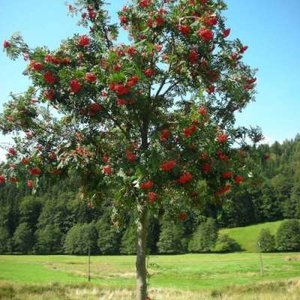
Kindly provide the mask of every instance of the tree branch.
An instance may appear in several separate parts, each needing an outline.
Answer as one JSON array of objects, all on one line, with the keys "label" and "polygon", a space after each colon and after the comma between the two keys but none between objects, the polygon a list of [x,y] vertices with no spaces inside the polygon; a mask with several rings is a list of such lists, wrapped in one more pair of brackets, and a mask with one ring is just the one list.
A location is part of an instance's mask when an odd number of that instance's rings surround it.
[{"label": "tree branch", "polygon": [[161,97],[165,97],[165,95],[169,92],[175,87],[177,86],[180,81],[181,80],[178,80],[176,81],[171,85],[169,87],[161,96],[160,94]]},{"label": "tree branch", "polygon": [[121,124],[112,116],[106,108],[102,106],[104,110],[104,111],[109,118],[121,131],[128,140],[130,139],[129,136],[128,132],[122,128]]},{"label": "tree branch", "polygon": [[113,45],[111,41],[108,36],[108,31],[105,25],[103,25],[102,28],[104,32],[105,42],[106,40],[106,45],[108,49],[112,49],[111,48]]}]

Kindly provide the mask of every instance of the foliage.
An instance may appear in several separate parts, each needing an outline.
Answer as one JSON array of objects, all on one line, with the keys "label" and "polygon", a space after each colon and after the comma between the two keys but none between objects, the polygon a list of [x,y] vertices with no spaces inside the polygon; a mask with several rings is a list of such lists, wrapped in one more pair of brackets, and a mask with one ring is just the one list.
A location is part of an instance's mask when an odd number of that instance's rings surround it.
[{"label": "foliage", "polygon": [[97,254],[97,232],[96,227],[94,223],[88,223],[90,224],[84,223],[86,224],[77,224],[70,229],[67,234],[65,240],[64,245],[65,253],[72,254],[82,254],[87,255],[90,250],[90,254]]},{"label": "foliage", "polygon": [[19,225],[14,233],[13,237],[14,249],[18,252],[20,252],[24,254],[27,254],[31,252],[33,244],[33,233],[28,223],[20,223]]},{"label": "foliage", "polygon": [[130,222],[121,240],[120,253],[129,255],[136,254],[136,245],[137,241],[136,232],[136,224],[132,222]]},{"label": "foliage", "polygon": [[259,251],[264,252],[271,252],[275,251],[276,247],[275,236],[271,234],[270,230],[268,229],[262,229],[260,232],[257,242],[258,247]]},{"label": "foliage", "polygon": [[8,250],[9,233],[7,229],[7,228],[4,227],[0,227],[0,254],[2,254],[6,252],[8,252],[9,248]]},{"label": "foliage", "polygon": [[112,226],[111,222],[104,216],[97,222],[96,226],[98,234],[98,236],[97,245],[101,254],[106,254],[104,255],[111,254],[119,254],[120,252],[120,248],[121,232],[116,227]]},{"label": "foliage", "polygon": [[41,199],[31,196],[27,196],[23,198],[19,206],[20,212],[20,222],[23,223],[23,222],[28,224],[32,230],[35,230],[41,211],[42,206]]},{"label": "foliage", "polygon": [[225,234],[226,235],[218,235],[218,237],[216,241],[215,246],[213,250],[215,252],[222,253],[226,253],[240,251],[242,250],[240,245],[233,239],[229,237],[229,236]]},{"label": "foliage", "polygon": [[184,253],[186,250],[186,244],[184,240],[184,232],[183,225],[179,223],[175,223],[166,218],[166,219],[163,220],[161,227],[161,231],[159,236],[159,240],[157,244],[158,250],[159,253],[164,254],[173,254]]},{"label": "foliage", "polygon": [[[64,191],[58,195],[52,195],[51,192],[46,194],[43,200],[44,204],[40,215],[38,221],[38,228],[44,228],[48,225],[53,225],[58,226],[62,233],[66,234],[73,225],[78,222],[75,218],[76,216],[80,221],[80,209],[78,206],[74,207],[75,197],[75,192]],[[71,207],[72,205],[77,212],[72,211]]]},{"label": "foliage", "polygon": [[57,254],[62,252],[62,239],[63,235],[58,226],[49,224],[45,228],[41,228],[36,231],[36,241],[35,246],[34,248],[37,253],[44,254]]},{"label": "foliage", "polygon": [[294,219],[295,220],[287,220],[281,224],[277,231],[277,247],[279,251],[299,251],[300,249],[300,225],[299,221]]},{"label": "foliage", "polygon": [[149,254],[153,254],[158,253],[157,245],[159,238],[161,225],[158,218],[153,216],[154,217],[149,218],[149,222],[147,238],[147,250]]},{"label": "foliage", "polygon": [[194,233],[189,243],[188,248],[190,252],[209,252],[213,251],[218,235],[218,230],[217,225],[214,219],[210,218],[209,217],[206,221],[200,224]]}]

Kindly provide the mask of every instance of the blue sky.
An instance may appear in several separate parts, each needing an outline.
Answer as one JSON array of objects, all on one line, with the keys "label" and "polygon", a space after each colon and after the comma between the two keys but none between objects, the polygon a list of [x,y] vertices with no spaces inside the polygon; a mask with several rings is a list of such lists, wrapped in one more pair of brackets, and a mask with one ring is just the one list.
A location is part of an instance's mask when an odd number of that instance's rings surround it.
[{"label": "blue sky", "polygon": [[[251,103],[238,118],[238,124],[247,126],[252,125],[261,127],[266,138],[266,142],[281,141],[294,138],[296,134],[300,132],[300,93],[300,20],[299,16],[300,10],[300,0],[253,0],[249,1],[233,0],[227,0],[228,8],[226,14],[228,27],[232,27],[231,38],[240,38],[249,48],[244,57],[244,61],[259,70],[257,74],[258,80],[256,102]],[[76,26],[76,20],[68,16],[64,0],[16,0],[12,1],[0,0],[0,42],[8,38],[15,32],[21,32],[26,42],[32,47],[46,45],[52,49],[58,46],[61,40],[75,33],[84,30]],[[29,83],[22,73],[26,65],[23,60],[11,61],[0,50],[0,112],[3,104],[7,99],[10,91],[21,92],[25,90]],[[110,9],[113,14],[125,4],[126,0],[111,0]],[[5,140],[2,136],[0,142]]]}]

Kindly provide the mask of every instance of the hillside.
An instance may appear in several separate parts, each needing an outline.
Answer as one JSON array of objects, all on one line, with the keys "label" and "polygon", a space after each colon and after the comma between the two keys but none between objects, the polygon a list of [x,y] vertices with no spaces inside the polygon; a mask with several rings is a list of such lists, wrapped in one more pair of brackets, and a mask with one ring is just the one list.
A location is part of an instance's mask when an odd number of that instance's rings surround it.
[{"label": "hillside", "polygon": [[240,227],[223,229],[219,232],[221,233],[229,235],[229,236],[237,241],[242,247],[245,251],[250,252],[255,252],[257,251],[256,242],[260,232],[263,229],[269,229],[272,234],[276,234],[276,232],[278,228],[283,221],[277,221],[273,222],[268,222],[244,227]]}]

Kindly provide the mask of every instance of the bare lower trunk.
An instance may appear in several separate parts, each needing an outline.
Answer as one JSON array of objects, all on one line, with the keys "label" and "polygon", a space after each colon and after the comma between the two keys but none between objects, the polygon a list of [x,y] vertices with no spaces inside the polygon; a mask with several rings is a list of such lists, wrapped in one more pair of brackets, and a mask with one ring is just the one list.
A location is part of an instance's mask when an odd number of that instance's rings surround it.
[{"label": "bare lower trunk", "polygon": [[136,300],[146,300],[147,296],[147,279],[146,260],[146,256],[147,222],[147,213],[145,207],[139,207],[138,211],[139,213],[139,217],[137,227],[137,247],[136,260],[137,290]]}]

